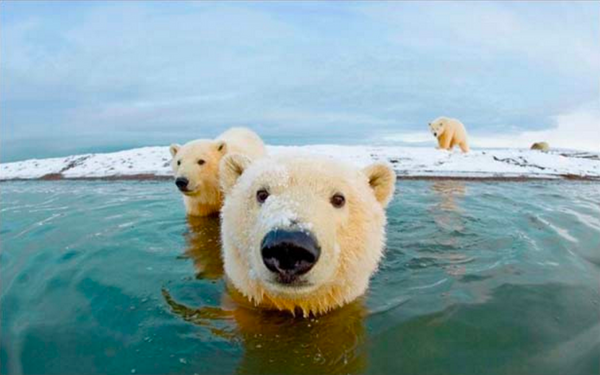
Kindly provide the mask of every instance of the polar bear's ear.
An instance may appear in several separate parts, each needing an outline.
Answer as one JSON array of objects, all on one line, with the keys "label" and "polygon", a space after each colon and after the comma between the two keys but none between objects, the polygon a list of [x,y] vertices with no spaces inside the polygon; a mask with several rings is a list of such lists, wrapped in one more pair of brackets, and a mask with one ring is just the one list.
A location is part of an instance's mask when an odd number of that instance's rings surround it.
[{"label": "polar bear's ear", "polygon": [[219,178],[222,191],[226,194],[231,190],[244,171],[251,163],[251,159],[241,154],[228,154],[220,160],[219,171],[220,175]]},{"label": "polar bear's ear", "polygon": [[169,148],[170,153],[173,158],[181,148],[181,145],[177,144],[171,144]]},{"label": "polar bear's ear", "polygon": [[223,154],[226,154],[227,152],[227,144],[225,141],[221,140],[219,141],[217,141],[216,146],[217,151]]},{"label": "polar bear's ear", "polygon": [[395,187],[396,175],[394,171],[390,165],[383,163],[375,163],[363,169],[363,173],[367,176],[370,187],[373,189],[377,201],[384,207],[386,207],[392,198]]}]

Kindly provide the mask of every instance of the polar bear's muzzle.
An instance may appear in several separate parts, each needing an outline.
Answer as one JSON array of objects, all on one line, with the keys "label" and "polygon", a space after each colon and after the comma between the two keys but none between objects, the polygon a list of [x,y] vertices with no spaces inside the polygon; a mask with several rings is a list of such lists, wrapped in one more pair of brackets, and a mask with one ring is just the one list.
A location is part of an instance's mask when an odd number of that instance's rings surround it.
[{"label": "polar bear's muzzle", "polygon": [[298,277],[310,271],[317,262],[320,256],[321,251],[314,237],[309,233],[302,231],[289,231],[280,229],[276,229],[267,233],[261,243],[261,253],[263,262],[267,269],[277,276],[277,281],[282,284],[290,284],[297,280]]},{"label": "polar bear's muzzle", "polygon": [[178,177],[175,179],[175,183],[178,189],[182,192],[187,192],[189,191],[188,187],[189,183],[189,181],[187,178],[183,177]]}]

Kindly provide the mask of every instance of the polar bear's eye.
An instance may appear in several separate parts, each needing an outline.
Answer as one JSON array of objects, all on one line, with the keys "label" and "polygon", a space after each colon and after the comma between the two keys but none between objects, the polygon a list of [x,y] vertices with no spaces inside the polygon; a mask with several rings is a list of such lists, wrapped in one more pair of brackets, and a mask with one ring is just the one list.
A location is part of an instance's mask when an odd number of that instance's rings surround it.
[{"label": "polar bear's eye", "polygon": [[262,204],[263,203],[266,201],[269,196],[269,192],[268,191],[264,189],[261,189],[257,191],[256,196],[257,201]]},{"label": "polar bear's eye", "polygon": [[199,159],[198,162],[199,165],[201,165],[205,164],[205,160],[201,159]]},{"label": "polar bear's eye", "polygon": [[345,198],[342,194],[338,193],[337,193],[333,195],[330,200],[331,204],[336,208],[340,208],[344,206],[345,204]]},{"label": "polar bear's eye", "polygon": [[181,160],[178,160],[177,163],[178,166],[182,165],[181,164]]}]

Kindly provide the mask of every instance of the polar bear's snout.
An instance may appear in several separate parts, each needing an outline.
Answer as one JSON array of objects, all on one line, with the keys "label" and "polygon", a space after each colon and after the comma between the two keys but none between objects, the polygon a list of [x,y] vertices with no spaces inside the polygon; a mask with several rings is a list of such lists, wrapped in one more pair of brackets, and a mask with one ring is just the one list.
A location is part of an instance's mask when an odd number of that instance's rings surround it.
[{"label": "polar bear's snout", "polygon": [[180,191],[184,192],[188,191],[188,187],[189,181],[187,178],[183,177],[178,177],[175,179],[175,183],[177,187]]},{"label": "polar bear's snout", "polygon": [[298,277],[310,271],[317,262],[320,256],[321,252],[320,248],[315,239],[311,234],[304,231],[291,231],[279,229],[275,229],[266,234],[261,244],[261,254],[263,261],[268,270],[277,275],[277,281],[283,284],[289,284],[295,281]]}]

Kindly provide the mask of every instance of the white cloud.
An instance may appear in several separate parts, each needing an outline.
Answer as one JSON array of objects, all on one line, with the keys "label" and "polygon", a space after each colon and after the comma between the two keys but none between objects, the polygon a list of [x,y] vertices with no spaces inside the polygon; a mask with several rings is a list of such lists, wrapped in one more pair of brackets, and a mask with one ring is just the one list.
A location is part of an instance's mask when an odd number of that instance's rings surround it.
[{"label": "white cloud", "polygon": [[531,60],[542,66],[550,66],[565,73],[597,72],[600,65],[600,51],[598,47],[600,27],[600,8],[597,3],[585,4],[574,2],[561,2],[538,4],[491,2],[441,2],[433,5],[416,2],[402,3],[374,3],[358,3],[357,10],[385,25],[387,32],[382,35],[400,47],[404,46],[443,55],[452,54],[459,59],[513,58],[517,56],[521,62]]},{"label": "white cloud", "polygon": [[[433,137],[421,129],[430,119],[442,114],[465,119],[476,145],[494,139],[497,144],[512,145],[516,139],[521,147],[528,147],[530,140],[548,140],[552,145],[577,144],[579,148],[593,147],[593,136],[569,139],[571,128],[579,135],[594,131],[592,117],[571,109],[600,95],[596,81],[600,68],[600,13],[598,4],[586,4],[420,3],[260,3],[102,3],[49,13],[15,13],[1,24],[0,100],[4,139],[91,134],[109,134],[117,143],[120,131],[126,131],[142,140],[169,132],[184,137],[218,131],[235,124],[262,127],[266,136],[288,137],[302,133],[316,141],[328,134],[350,135],[362,143],[369,136],[387,133],[386,140],[433,144]],[[558,127],[539,133],[524,130],[546,128],[555,123]]]},{"label": "white cloud", "polygon": [[508,147],[529,148],[532,143],[543,141],[548,142],[551,148],[573,149],[600,152],[600,110],[597,106],[595,107],[586,106],[569,113],[557,116],[556,120],[557,126],[553,128],[534,131],[525,131],[515,135],[507,134],[492,134],[472,137],[472,145],[482,147]]}]

